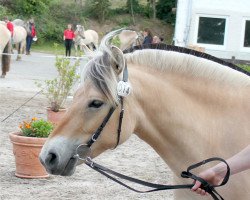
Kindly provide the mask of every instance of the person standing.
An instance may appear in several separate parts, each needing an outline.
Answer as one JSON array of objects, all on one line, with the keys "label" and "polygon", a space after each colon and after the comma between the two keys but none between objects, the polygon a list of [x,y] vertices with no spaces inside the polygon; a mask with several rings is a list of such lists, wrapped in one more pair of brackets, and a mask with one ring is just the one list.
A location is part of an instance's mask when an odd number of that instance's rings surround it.
[{"label": "person standing", "polygon": [[31,18],[28,22],[27,34],[26,41],[26,55],[30,55],[30,51],[33,40],[33,39],[36,35],[36,30],[34,22],[33,18],[32,20]]},{"label": "person standing", "polygon": [[66,30],[64,32],[63,39],[65,42],[66,53],[66,57],[69,56],[70,58],[71,54],[71,48],[73,41],[75,37],[74,31],[72,29],[72,25],[70,24],[68,24],[68,26]]},{"label": "person standing", "polygon": [[158,36],[154,36],[152,42],[153,44],[157,44],[161,42],[159,37]]},{"label": "person standing", "polygon": [[143,32],[144,37],[143,44],[151,44],[153,40],[153,37],[151,32],[150,29],[146,28],[145,28]]}]

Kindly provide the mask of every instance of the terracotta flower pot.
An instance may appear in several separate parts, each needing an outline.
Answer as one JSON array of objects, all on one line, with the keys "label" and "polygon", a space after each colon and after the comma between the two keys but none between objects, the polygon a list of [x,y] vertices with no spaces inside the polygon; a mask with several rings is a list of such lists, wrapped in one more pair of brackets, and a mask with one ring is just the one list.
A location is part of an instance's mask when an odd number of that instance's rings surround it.
[{"label": "terracotta flower pot", "polygon": [[17,177],[24,178],[44,178],[49,176],[45,169],[42,165],[39,160],[39,155],[42,147],[46,140],[46,138],[40,138],[21,136],[21,132],[15,132],[9,134],[10,139],[13,144],[13,152],[15,157],[16,165],[16,170],[15,174]]},{"label": "terracotta flower pot", "polygon": [[64,115],[66,111],[66,109],[61,109],[57,112],[52,111],[48,106],[47,108],[47,120],[53,123],[53,124],[57,125]]}]

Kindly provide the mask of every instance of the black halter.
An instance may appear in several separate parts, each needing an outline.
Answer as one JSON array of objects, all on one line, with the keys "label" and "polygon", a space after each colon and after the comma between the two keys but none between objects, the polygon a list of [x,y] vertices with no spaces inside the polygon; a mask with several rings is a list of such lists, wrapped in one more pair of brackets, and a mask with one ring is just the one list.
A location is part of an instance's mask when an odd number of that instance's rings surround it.
[{"label": "black halter", "polygon": [[[86,144],[79,145],[76,150],[76,154],[75,157],[79,159],[84,161],[86,165],[114,181],[131,190],[140,193],[145,193],[159,191],[163,190],[178,189],[191,189],[195,184],[172,185],[168,185],[156,184],[144,181],[124,175],[109,169],[92,161],[90,157],[91,149],[91,145],[97,140],[116,108],[112,106],[101,124]],[[189,178],[200,181],[202,184],[201,188],[208,192],[212,196],[214,200],[224,200],[220,194],[214,188],[224,185],[228,182],[230,174],[230,170],[229,166],[225,160],[220,158],[214,157],[195,164],[188,167],[187,171],[183,171],[181,175],[184,178]],[[227,172],[221,184],[219,185],[212,185],[203,179],[197,176],[190,172],[193,169],[212,161],[220,161],[225,163],[227,167]],[[119,120],[117,132],[117,142],[115,148],[118,146],[120,139],[121,129],[124,112],[123,101],[123,96],[119,96],[121,107],[120,115]],[[142,191],[135,189],[131,187],[119,180],[115,178],[115,177],[135,183],[148,187],[153,188],[146,191]],[[126,62],[125,67],[123,73],[123,82],[128,82],[128,72]]]},{"label": "black halter", "polygon": [[[87,146],[90,148],[93,143],[97,140],[101,133],[103,129],[104,128],[111,117],[116,108],[112,106],[109,111],[108,113],[99,127],[92,136],[87,143]],[[118,146],[120,139],[122,123],[124,112],[123,100],[123,96],[119,96],[119,99],[121,107],[117,132],[117,142],[115,148]],[[125,67],[123,73],[123,82],[127,82],[128,80],[128,72],[126,63],[125,62]]]}]

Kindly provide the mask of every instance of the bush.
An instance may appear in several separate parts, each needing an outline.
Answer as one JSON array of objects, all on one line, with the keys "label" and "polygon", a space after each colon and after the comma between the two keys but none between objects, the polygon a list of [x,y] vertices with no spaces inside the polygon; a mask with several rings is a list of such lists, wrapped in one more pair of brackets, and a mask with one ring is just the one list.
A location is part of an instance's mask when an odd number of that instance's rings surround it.
[{"label": "bush", "polygon": [[48,121],[42,120],[44,119],[37,120],[37,118],[32,118],[31,121],[28,122],[24,121],[24,122],[19,125],[21,126],[19,126],[21,130],[23,135],[29,137],[36,137],[45,138],[49,136],[49,135],[52,131],[54,127],[52,123]]},{"label": "bush", "polygon": [[4,17],[9,15],[7,8],[1,5],[0,6],[0,19],[3,19]]},{"label": "bush", "polygon": [[55,65],[56,67],[58,72],[58,76],[54,79],[50,80],[45,80],[45,85],[40,84],[36,83],[39,88],[42,88],[43,92],[46,96],[48,98],[51,110],[55,112],[58,112],[60,108],[64,105],[66,99],[70,92],[70,91],[78,79],[80,78],[76,71],[77,66],[79,66],[79,60],[76,60],[74,64],[71,65],[70,60],[70,59],[63,57],[58,57],[57,56]]}]

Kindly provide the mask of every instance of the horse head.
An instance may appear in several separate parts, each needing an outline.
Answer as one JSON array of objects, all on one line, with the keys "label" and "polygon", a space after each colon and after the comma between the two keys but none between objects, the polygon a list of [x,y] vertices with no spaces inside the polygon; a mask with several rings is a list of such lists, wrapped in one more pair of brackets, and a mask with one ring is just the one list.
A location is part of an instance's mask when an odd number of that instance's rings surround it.
[{"label": "horse head", "polygon": [[85,32],[84,26],[80,25],[76,25],[75,35],[76,34],[82,36],[84,36],[84,32]]},{"label": "horse head", "polygon": [[[95,157],[103,152],[116,146],[117,142],[117,129],[121,107],[120,99],[117,93],[117,85],[123,75],[123,71],[125,67],[125,60],[122,51],[116,47],[109,45],[111,39],[117,32],[106,35],[103,40],[100,46],[100,52],[95,54],[97,55],[85,65],[82,77],[83,83],[74,96],[72,105],[67,112],[65,116],[49,137],[40,154],[40,160],[49,173],[60,175],[72,175],[77,164],[80,164],[75,157],[77,147],[81,144],[86,144],[92,137],[93,133],[96,132],[110,111],[113,110],[113,114],[108,121],[97,141],[91,146],[91,157]],[[125,114],[124,118],[126,118],[122,127],[122,135],[119,141],[120,144],[130,136],[133,131],[133,124],[131,121],[132,118]]]}]

